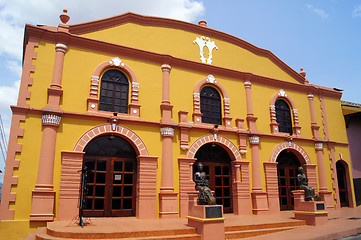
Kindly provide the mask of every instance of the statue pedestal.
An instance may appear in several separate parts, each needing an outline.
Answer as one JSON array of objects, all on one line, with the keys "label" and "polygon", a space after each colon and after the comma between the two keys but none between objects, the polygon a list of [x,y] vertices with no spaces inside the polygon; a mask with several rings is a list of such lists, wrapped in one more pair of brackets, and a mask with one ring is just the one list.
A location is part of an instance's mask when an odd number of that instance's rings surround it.
[{"label": "statue pedestal", "polygon": [[197,233],[201,235],[201,240],[214,240],[225,239],[225,235],[224,222],[225,218],[223,218],[223,205],[197,205],[197,196],[193,195],[189,195],[189,210],[188,212],[189,216],[187,216],[188,220],[188,226],[195,227],[197,231]]},{"label": "statue pedestal", "polygon": [[314,226],[326,223],[328,220],[328,211],[325,211],[325,202],[321,201],[305,201],[304,198],[304,190],[295,190],[291,192],[294,194],[294,209],[295,219],[305,220],[307,225],[312,225]]}]

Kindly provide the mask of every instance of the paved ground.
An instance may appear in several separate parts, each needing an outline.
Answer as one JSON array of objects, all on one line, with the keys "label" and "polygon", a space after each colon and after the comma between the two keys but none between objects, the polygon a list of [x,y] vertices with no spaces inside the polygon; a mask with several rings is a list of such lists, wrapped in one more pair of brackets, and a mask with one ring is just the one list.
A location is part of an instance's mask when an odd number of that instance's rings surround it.
[{"label": "paved ground", "polygon": [[272,239],[279,240],[290,240],[288,239],[297,240],[320,240],[341,239],[350,236],[355,237],[349,239],[361,239],[360,232],[361,234],[361,206],[356,208],[344,208],[337,210],[329,210],[329,221],[325,224],[318,226],[310,226],[300,227],[296,229],[282,232],[275,233],[257,237],[249,238],[255,240],[259,240],[263,239],[272,240]]}]

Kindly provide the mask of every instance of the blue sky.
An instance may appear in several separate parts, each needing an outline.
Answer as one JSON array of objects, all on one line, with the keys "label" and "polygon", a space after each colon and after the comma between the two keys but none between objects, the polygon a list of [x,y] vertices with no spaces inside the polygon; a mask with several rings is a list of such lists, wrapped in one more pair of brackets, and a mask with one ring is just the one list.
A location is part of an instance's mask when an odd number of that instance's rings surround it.
[{"label": "blue sky", "polygon": [[[302,67],[307,74],[306,78],[313,84],[344,90],[342,100],[361,103],[361,87],[361,0],[268,0],[129,0],[89,0],[85,1],[67,0],[60,1],[56,0],[0,0],[0,26],[2,30],[0,34],[0,113],[5,125],[5,131],[9,133],[11,117],[10,105],[16,105],[19,82],[21,75],[22,43],[25,23],[56,26],[60,23],[58,17],[61,13],[63,8],[68,8],[68,13],[71,18],[69,25],[108,17],[124,13],[129,11],[141,14],[172,18],[196,23],[201,19],[205,19],[209,27],[233,35],[249,42],[254,45],[271,51],[278,57],[292,68],[297,71]],[[0,169],[4,171],[4,161],[0,158]]]}]

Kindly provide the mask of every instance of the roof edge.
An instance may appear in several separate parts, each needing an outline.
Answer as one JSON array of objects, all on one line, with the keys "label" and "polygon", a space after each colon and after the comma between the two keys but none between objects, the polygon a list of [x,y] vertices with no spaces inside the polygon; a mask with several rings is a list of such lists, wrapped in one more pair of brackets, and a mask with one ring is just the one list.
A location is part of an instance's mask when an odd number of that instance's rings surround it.
[{"label": "roof edge", "polygon": [[123,14],[111,17],[78,24],[69,25],[69,32],[76,35],[83,34],[112,27],[131,22],[147,26],[154,26],[174,28],[182,30],[194,32],[202,35],[206,35],[209,37],[213,37],[234,44],[247,50],[257,55],[265,57],[271,60],[275,64],[300,83],[302,84],[306,84],[306,79],[276,56],[270,51],[256,46],[244,40],[234,36],[208,27],[204,27],[197,24],[187,22],[168,18],[141,15],[132,12],[128,12]]}]

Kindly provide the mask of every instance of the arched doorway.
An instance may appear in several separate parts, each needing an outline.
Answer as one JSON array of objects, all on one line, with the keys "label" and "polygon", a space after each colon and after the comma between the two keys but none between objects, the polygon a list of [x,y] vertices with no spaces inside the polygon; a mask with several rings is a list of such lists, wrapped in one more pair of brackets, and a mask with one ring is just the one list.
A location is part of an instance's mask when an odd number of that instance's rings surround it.
[{"label": "arched doorway", "polygon": [[279,154],[277,158],[277,168],[278,182],[279,198],[280,210],[294,210],[294,199],[292,191],[297,189],[297,184],[298,186],[297,179],[298,169],[301,165],[299,160],[295,154],[288,149],[286,149]]},{"label": "arched doorway", "polygon": [[231,179],[232,181],[231,159],[227,151],[220,146],[214,143],[207,143],[200,148],[197,152],[195,156],[197,160],[193,166],[193,174],[198,170],[197,165],[201,162],[204,166],[203,170],[206,174],[207,178],[209,181],[210,188],[214,194],[216,199],[216,203],[223,206],[224,213],[231,213],[233,212]]},{"label": "arched doorway", "polygon": [[103,135],[92,140],[84,149],[83,166],[87,166],[87,173],[86,184],[87,188],[86,197],[86,202],[84,212],[84,216],[99,217],[114,217],[135,216],[136,190],[136,153],[133,147],[127,141],[120,137],[112,135]]},{"label": "arched doorway", "polygon": [[341,207],[348,207],[349,205],[348,192],[347,187],[348,189],[347,183],[346,168],[342,161],[337,161],[336,164],[337,174],[338,182],[338,186],[340,199],[340,203]]}]

